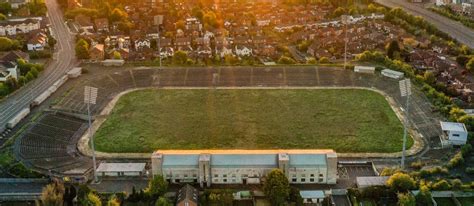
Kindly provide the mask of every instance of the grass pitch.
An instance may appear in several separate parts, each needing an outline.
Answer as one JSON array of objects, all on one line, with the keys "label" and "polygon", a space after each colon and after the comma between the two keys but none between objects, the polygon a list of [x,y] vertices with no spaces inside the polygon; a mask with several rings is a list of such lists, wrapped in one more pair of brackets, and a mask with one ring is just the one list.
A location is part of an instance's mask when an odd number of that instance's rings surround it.
[{"label": "grass pitch", "polygon": [[[151,152],[158,149],[323,149],[333,149],[339,152],[394,152],[401,151],[402,145],[403,126],[383,96],[373,91],[358,89],[239,89],[232,90],[224,89],[213,90],[209,89],[200,89],[154,90],[150,89],[131,92],[121,97],[110,115],[95,134],[96,147],[101,152]],[[413,140],[409,138],[408,147],[413,144]]]}]

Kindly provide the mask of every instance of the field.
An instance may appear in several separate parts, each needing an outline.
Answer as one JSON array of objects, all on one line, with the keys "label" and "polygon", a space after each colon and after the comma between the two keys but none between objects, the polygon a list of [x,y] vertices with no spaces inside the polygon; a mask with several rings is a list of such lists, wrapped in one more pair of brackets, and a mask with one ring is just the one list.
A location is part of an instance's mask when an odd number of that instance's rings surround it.
[{"label": "field", "polygon": [[[216,90],[198,89],[158,90],[137,90],[121,97],[110,115],[95,134],[96,149],[105,152],[151,152],[158,149],[316,149],[334,149],[338,152],[396,152],[401,150],[402,142],[403,126],[383,96],[373,91],[356,89],[277,89],[273,90],[263,89],[246,89],[236,90],[220,89]],[[413,140],[409,139],[408,146],[412,146]]]}]

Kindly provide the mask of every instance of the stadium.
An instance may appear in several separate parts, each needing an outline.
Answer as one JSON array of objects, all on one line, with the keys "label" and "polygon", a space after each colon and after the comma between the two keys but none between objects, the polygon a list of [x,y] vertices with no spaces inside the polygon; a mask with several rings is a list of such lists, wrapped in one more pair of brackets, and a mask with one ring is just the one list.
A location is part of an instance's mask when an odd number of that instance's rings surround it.
[{"label": "stadium", "polygon": [[[17,156],[30,167],[41,172],[64,176],[81,177],[91,169],[91,153],[87,131],[87,105],[83,103],[85,85],[99,88],[97,104],[90,106],[94,121],[93,128],[99,160],[136,159],[149,162],[151,153],[160,149],[182,150],[205,149],[334,149],[340,158],[396,158],[400,156],[403,128],[402,98],[399,93],[398,80],[383,77],[379,74],[364,74],[337,68],[301,67],[239,67],[205,68],[102,68],[86,67],[88,71],[79,78],[70,80],[52,97],[47,109],[28,127],[16,141],[15,150]],[[415,90],[410,107],[410,122],[412,128],[408,154],[413,156],[429,146],[438,145],[438,117],[432,116],[430,103],[420,91]],[[320,121],[326,113],[331,121]],[[188,105],[183,103],[183,99],[190,100]],[[375,132],[367,133],[369,127]],[[179,121],[186,118],[194,121]],[[136,126],[145,123],[145,128]]]}]

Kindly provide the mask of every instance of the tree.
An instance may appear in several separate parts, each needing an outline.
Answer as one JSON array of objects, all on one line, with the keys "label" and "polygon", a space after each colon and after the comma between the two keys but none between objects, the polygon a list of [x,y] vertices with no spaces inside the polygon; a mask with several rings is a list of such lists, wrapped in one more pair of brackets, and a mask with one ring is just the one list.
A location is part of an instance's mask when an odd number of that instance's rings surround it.
[{"label": "tree", "polygon": [[472,73],[474,72],[474,57],[472,57],[466,64],[466,69]]},{"label": "tree", "polygon": [[113,59],[122,59],[120,52],[116,51],[114,51],[113,54]]},{"label": "tree", "polygon": [[[26,82],[28,82],[34,79],[35,78],[31,71],[27,73],[25,77]],[[24,81],[23,83],[21,78],[20,77],[19,81],[21,84],[24,83]]]},{"label": "tree", "polygon": [[278,61],[279,64],[295,64],[296,62],[295,60],[290,57],[285,56],[281,56],[279,60]]},{"label": "tree", "polygon": [[398,193],[398,201],[397,205],[400,206],[416,206],[416,200],[414,196],[409,193]]},{"label": "tree", "polygon": [[8,13],[12,12],[12,8],[10,3],[7,1],[3,2],[0,2],[0,13],[4,14],[8,14]]},{"label": "tree", "polygon": [[272,203],[272,205],[279,206],[284,205],[289,197],[290,192],[290,188],[288,180],[285,175],[282,171],[278,169],[274,169],[267,175],[266,180],[264,183],[263,188],[265,195],[269,198]]},{"label": "tree", "polygon": [[319,59],[319,63],[324,64],[326,64],[330,62],[328,58],[326,57],[322,57]]},{"label": "tree", "polygon": [[175,28],[178,29],[184,30],[185,28],[185,22],[182,20],[180,20],[175,23]]},{"label": "tree", "polygon": [[431,192],[430,192],[428,187],[424,184],[420,186],[420,190],[418,194],[415,196],[417,205],[431,206],[433,205],[432,200]]},{"label": "tree", "polygon": [[441,180],[433,184],[432,187],[433,190],[437,190],[441,191],[448,190],[452,187],[451,186],[447,181],[443,179],[444,180]]},{"label": "tree", "polygon": [[399,44],[397,40],[392,40],[387,46],[386,51],[387,49],[387,55],[390,59],[394,59],[394,57],[396,57],[397,52],[399,55],[401,51],[399,45]]},{"label": "tree", "polygon": [[10,92],[8,87],[4,83],[0,83],[0,96],[5,96],[9,94]]},{"label": "tree", "polygon": [[451,181],[452,189],[453,190],[461,190],[462,186],[462,181],[459,179],[455,179]]},{"label": "tree", "polygon": [[0,13],[0,21],[6,20],[7,18],[4,14]]},{"label": "tree", "polygon": [[0,51],[6,51],[13,50],[19,48],[19,42],[17,40],[13,40],[7,37],[0,37]]},{"label": "tree", "polygon": [[53,182],[45,187],[42,191],[40,199],[41,200],[41,204],[45,206],[62,206],[63,204],[63,199],[65,191],[64,185],[57,182]]},{"label": "tree", "polygon": [[436,83],[436,78],[433,72],[429,71],[426,71],[424,74],[424,81],[429,84],[432,85],[435,83]]},{"label": "tree", "polygon": [[149,181],[148,186],[145,190],[145,193],[149,195],[152,199],[156,199],[160,196],[164,195],[166,192],[168,188],[168,182],[160,175],[156,175]]},{"label": "tree", "polygon": [[187,53],[184,51],[178,50],[180,51],[175,52],[172,59],[174,64],[181,65],[185,65],[187,61]]},{"label": "tree", "polygon": [[108,206],[120,206],[120,202],[116,196],[114,195],[108,200],[107,205]]},{"label": "tree", "polygon": [[162,197],[161,197],[156,201],[155,206],[171,206],[174,205],[170,203],[166,198]]},{"label": "tree", "polygon": [[102,203],[100,199],[95,193],[91,192],[87,195],[86,203],[87,202],[85,205],[90,206],[102,206]]},{"label": "tree", "polygon": [[19,85],[17,79],[10,77],[6,80],[6,82],[5,83],[9,89],[10,92],[14,91],[19,88]]},{"label": "tree", "polygon": [[75,47],[76,57],[80,59],[86,59],[90,58],[89,49],[89,43],[83,39],[79,39]]},{"label": "tree", "polygon": [[112,22],[116,22],[123,21],[128,19],[128,14],[124,11],[118,8],[114,8],[116,9],[113,9],[109,17],[109,21]]},{"label": "tree", "polygon": [[466,65],[469,60],[468,56],[462,55],[460,55],[456,57],[456,62],[462,66],[465,67],[463,66],[467,66]]},{"label": "tree", "polygon": [[387,185],[392,189],[396,191],[403,192],[405,192],[415,187],[415,181],[407,174],[399,172],[398,172],[390,176],[390,177],[387,181]]}]

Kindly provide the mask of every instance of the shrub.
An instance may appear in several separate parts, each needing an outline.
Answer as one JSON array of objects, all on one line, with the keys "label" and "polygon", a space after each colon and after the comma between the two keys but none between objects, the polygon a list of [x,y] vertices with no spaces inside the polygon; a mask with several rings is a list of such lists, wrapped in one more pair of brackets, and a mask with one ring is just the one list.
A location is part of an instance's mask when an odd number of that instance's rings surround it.
[{"label": "shrub", "polygon": [[461,152],[459,152],[448,162],[447,166],[448,168],[452,168],[462,165],[464,163],[464,159]]},{"label": "shrub", "polygon": [[467,167],[465,170],[466,173],[469,174],[474,174],[474,167]]},{"label": "shrub", "polygon": [[462,186],[462,183],[460,179],[455,179],[451,181],[452,189],[455,190],[461,190]]},{"label": "shrub", "polygon": [[435,183],[431,186],[433,190],[444,191],[444,190],[448,190],[452,187],[451,186],[448,182],[449,181],[442,179],[444,180],[441,180]]},{"label": "shrub", "polygon": [[465,144],[467,145],[463,145],[461,148],[461,153],[463,157],[464,157],[469,154],[472,150],[472,145],[470,144]]},{"label": "shrub", "polygon": [[415,182],[408,174],[400,173],[402,172],[398,172],[390,176],[390,177],[387,181],[387,185],[392,189],[396,191],[407,191],[415,187]]},{"label": "shrub", "polygon": [[295,64],[296,62],[295,60],[290,57],[285,56],[281,56],[279,60],[278,61],[279,64]]},{"label": "shrub", "polygon": [[329,59],[326,57],[322,57],[319,59],[319,63],[324,64],[330,63]]},{"label": "shrub", "polygon": [[414,169],[418,170],[422,168],[424,164],[419,160],[418,161],[412,162],[410,166]]}]

